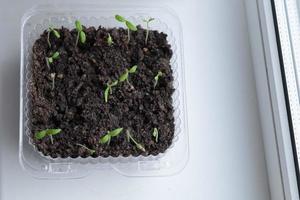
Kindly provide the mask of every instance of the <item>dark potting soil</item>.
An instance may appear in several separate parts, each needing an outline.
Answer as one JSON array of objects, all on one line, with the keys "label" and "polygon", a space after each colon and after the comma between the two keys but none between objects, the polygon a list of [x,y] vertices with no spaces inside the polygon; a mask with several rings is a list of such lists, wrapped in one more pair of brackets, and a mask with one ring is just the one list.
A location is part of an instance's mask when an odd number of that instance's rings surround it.
[{"label": "dark potting soil", "polygon": [[[84,28],[86,35],[86,42],[75,47],[75,43],[77,34],[76,30],[70,30],[65,28],[57,29],[61,35],[59,39],[50,33],[51,49],[48,45],[47,40],[48,31],[44,31],[40,38],[35,41],[33,48],[30,85],[30,125],[33,141],[39,151],[52,157],[84,157],[91,156],[95,157],[120,156],[156,155],[164,151],[171,145],[174,134],[174,121],[172,101],[173,85],[173,77],[170,62],[172,51],[167,41],[167,34],[156,31],[150,31],[147,45],[145,41],[145,30],[138,26],[138,30],[131,33],[131,39],[127,44],[127,29],[117,28],[108,29],[100,27],[98,29],[94,27]],[[134,65],[138,65],[136,73],[129,74],[129,85],[126,81],[114,86],[106,104],[104,98],[104,91],[107,83],[118,79],[125,71]],[[117,128],[125,128],[118,136],[112,138],[110,144],[99,144],[99,138],[108,132]],[[58,134],[53,136],[53,144],[48,136],[38,140],[33,136],[38,132],[45,129],[55,129],[63,130]],[[46,63],[46,57],[50,57],[57,50],[60,54],[59,58],[50,64],[50,70]],[[132,141],[128,142],[126,135],[128,129],[133,138],[144,147],[145,151],[140,150]],[[164,74],[159,79],[157,84],[154,88],[154,78],[160,70]],[[157,143],[152,134],[154,127],[158,129],[159,134]],[[114,43],[110,46],[106,43],[109,32]],[[51,73],[55,73],[54,89],[52,89],[52,82]],[[83,145],[95,151],[94,153],[77,144]]]}]

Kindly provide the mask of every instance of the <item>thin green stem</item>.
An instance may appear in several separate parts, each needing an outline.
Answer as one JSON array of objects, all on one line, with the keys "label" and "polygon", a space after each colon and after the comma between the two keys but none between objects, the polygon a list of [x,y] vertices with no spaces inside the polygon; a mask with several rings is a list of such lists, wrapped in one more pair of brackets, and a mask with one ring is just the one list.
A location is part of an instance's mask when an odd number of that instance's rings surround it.
[{"label": "thin green stem", "polygon": [[89,148],[81,144],[77,143],[75,144],[81,147],[82,147],[90,152],[90,154],[94,154],[95,152],[95,150]]},{"label": "thin green stem", "polygon": [[52,144],[54,144],[54,140],[52,135],[49,135],[51,143]]},{"label": "thin green stem", "polygon": [[127,32],[128,36],[128,39],[127,43],[131,42],[130,41],[130,31],[129,27]]},{"label": "thin green stem", "polygon": [[128,141],[130,142],[131,139],[134,143],[136,146],[138,144],[135,140],[131,135],[129,131],[127,130]]},{"label": "thin green stem", "polygon": [[51,69],[50,66],[48,59],[48,57],[46,57],[45,60],[46,60],[46,64],[49,70]]},{"label": "thin green stem", "polygon": [[147,43],[147,42],[149,34],[149,23],[148,21],[146,26],[147,26],[146,32],[145,43],[146,45]]},{"label": "thin green stem", "polygon": [[131,139],[132,140],[136,147],[142,151],[145,152],[146,151],[144,147],[142,146],[144,145],[139,144],[131,135],[129,131],[127,129],[127,139],[129,143]]},{"label": "thin green stem", "polygon": [[56,78],[53,78],[52,81],[52,90],[54,90],[55,86],[55,80],[54,79]]},{"label": "thin green stem", "polygon": [[77,47],[79,39],[80,32],[78,31],[76,39],[75,47]]},{"label": "thin green stem", "polygon": [[47,36],[47,41],[50,49],[51,47],[50,36],[51,30],[49,28]]},{"label": "thin green stem", "polygon": [[55,78],[56,74],[55,73],[51,73],[50,75],[52,79],[52,90],[54,90],[55,86]]},{"label": "thin green stem", "polygon": [[130,89],[135,89],[133,85],[129,82],[128,77],[126,80],[127,84],[132,88]]},{"label": "thin green stem", "polygon": [[109,139],[107,143],[108,147],[109,146],[111,139],[111,137],[109,137]]}]

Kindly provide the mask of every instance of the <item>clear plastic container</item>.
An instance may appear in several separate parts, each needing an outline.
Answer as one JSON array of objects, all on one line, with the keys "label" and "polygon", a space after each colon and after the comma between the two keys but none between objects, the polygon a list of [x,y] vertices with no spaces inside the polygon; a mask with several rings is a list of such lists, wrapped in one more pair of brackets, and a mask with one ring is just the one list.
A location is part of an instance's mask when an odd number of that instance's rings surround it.
[{"label": "clear plastic container", "polygon": [[[176,174],[184,168],[188,160],[189,155],[188,146],[188,131],[186,115],[185,86],[183,60],[182,32],[180,23],[176,14],[168,8],[140,6],[134,6],[98,5],[81,5],[68,6],[60,5],[43,5],[37,6],[29,10],[22,18],[21,31],[21,41],[20,96],[20,126],[19,157],[20,162],[23,168],[36,178],[78,178],[83,177],[96,170],[114,170],[125,176],[164,176]],[[121,25],[113,18],[116,13],[127,17],[136,24],[142,24],[142,19],[146,17],[153,17],[156,19],[151,24],[151,29],[155,29],[164,32],[168,34],[168,41],[171,45],[174,54],[171,60],[171,64],[174,74],[174,83],[175,91],[172,97],[174,106],[175,124],[175,134],[172,145],[165,153],[154,156],[123,157],[73,158],[53,158],[44,156],[36,150],[29,136],[30,132],[28,125],[28,81],[31,76],[31,52],[34,41],[38,38],[41,33],[51,25],[55,27],[62,27],[73,28],[75,19],[79,19],[84,25],[89,26],[119,27]]]}]

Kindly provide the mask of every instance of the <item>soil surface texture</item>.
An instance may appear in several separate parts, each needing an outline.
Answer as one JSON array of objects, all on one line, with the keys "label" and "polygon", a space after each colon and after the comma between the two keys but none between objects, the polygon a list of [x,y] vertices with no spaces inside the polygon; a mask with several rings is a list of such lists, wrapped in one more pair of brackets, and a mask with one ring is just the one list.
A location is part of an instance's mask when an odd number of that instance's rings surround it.
[{"label": "soil surface texture", "polygon": [[[129,44],[127,40],[127,29],[121,28],[114,28],[108,29],[100,26],[97,30],[95,27],[84,27],[83,30],[86,34],[86,42],[75,46],[77,34],[76,29],[70,30],[64,27],[56,29],[60,34],[60,39],[51,33],[50,38],[51,48],[47,42],[48,30],[44,31],[40,38],[35,41],[32,51],[31,77],[29,81],[29,124],[34,145],[45,155],[53,158],[80,157],[93,157],[155,155],[166,151],[172,143],[174,135],[174,113],[172,101],[172,95],[174,91],[172,70],[170,64],[172,53],[171,47],[168,43],[166,34],[150,29],[147,45],[145,41],[146,30],[139,26],[137,31],[131,32]],[[129,73],[128,81],[120,82],[113,87],[105,103],[104,92],[108,83],[112,83],[134,65],[138,65],[135,73]],[[117,137],[112,137],[110,143],[101,144],[98,140],[109,132],[118,128],[124,129]],[[36,139],[35,134],[46,129],[61,129],[61,132],[52,137],[46,136],[41,139]],[[52,56],[54,52],[59,52],[59,56],[47,65],[46,58]],[[128,141],[127,132],[129,132],[134,140],[144,148],[139,148],[132,140]],[[108,33],[111,35],[113,42],[110,46],[107,41]],[[155,77],[160,70],[162,74],[155,85]],[[155,127],[158,131],[158,140],[152,135]]]}]

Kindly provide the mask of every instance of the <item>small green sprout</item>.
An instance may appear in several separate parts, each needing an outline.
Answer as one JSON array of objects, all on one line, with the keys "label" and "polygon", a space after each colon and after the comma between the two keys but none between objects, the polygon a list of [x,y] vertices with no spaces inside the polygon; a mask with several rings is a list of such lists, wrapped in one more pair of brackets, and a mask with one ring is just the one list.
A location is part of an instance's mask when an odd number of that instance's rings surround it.
[{"label": "small green sprout", "polygon": [[112,92],[112,87],[116,86],[118,84],[118,80],[117,80],[112,83],[111,84],[107,83],[107,86],[104,92],[104,97],[106,104],[108,101],[109,93],[111,96]]},{"label": "small green sprout", "polygon": [[144,147],[135,140],[131,135],[129,131],[129,130],[126,131],[127,137],[128,142],[132,141],[136,146],[138,149],[144,152],[146,151]]},{"label": "small green sprout", "polygon": [[51,32],[56,38],[60,38],[60,33],[52,27],[50,26],[48,29],[47,41],[50,48],[51,48],[50,36]]},{"label": "small green sprout", "polygon": [[125,23],[126,27],[127,25],[128,31],[127,29],[128,37],[128,42],[127,40],[128,44],[130,40],[130,31],[137,31],[137,27],[131,22],[127,20],[123,17],[119,15],[115,15],[115,19],[120,22]]},{"label": "small green sprout", "polygon": [[129,70],[127,68],[125,71],[119,78],[119,82],[123,82],[126,81],[133,89],[133,87],[130,83],[128,79],[129,78],[129,74],[131,74],[135,73],[137,69],[137,65],[132,66]]},{"label": "small green sprout", "polygon": [[84,148],[86,150],[92,155],[97,151],[94,150],[89,148],[84,145],[78,143],[75,145],[77,145]]},{"label": "small green sprout", "polygon": [[158,137],[159,133],[157,128],[154,128],[152,135],[155,139],[156,144],[158,141]]},{"label": "small green sprout", "polygon": [[57,51],[53,53],[51,57],[48,57],[48,61],[51,65],[53,62],[53,61],[58,59],[60,54],[59,55],[59,51],[58,53]]},{"label": "small green sprout", "polygon": [[39,132],[38,131],[35,135],[35,139],[40,140],[47,136],[49,136],[52,144],[53,144],[53,136],[56,135],[62,131],[61,129],[46,129],[44,130],[43,130]]},{"label": "small green sprout", "polygon": [[51,73],[50,76],[52,80],[52,90],[54,90],[55,86],[55,81],[56,73]]},{"label": "small green sprout", "polygon": [[159,78],[164,75],[163,74],[160,70],[154,78],[155,83],[154,84],[154,88],[157,86]]},{"label": "small green sprout", "polygon": [[129,70],[129,73],[135,73],[137,69],[137,65],[132,66]]},{"label": "small green sprout", "polygon": [[109,145],[112,137],[115,137],[119,135],[123,130],[123,128],[118,128],[111,131],[108,131],[106,135],[102,136],[99,141],[99,143],[104,144],[108,143],[106,144]]},{"label": "small green sprout", "polygon": [[108,32],[107,42],[110,47],[113,43],[114,43],[110,34]]},{"label": "small green sprout", "polygon": [[148,40],[149,34],[149,23],[155,19],[153,18],[149,18],[147,21],[147,19],[143,19],[143,22],[147,23],[146,24],[146,32],[145,43],[146,45]]},{"label": "small green sprout", "polygon": [[128,80],[128,78],[129,72],[127,68],[125,72],[125,73],[120,76],[119,79],[120,82],[125,82],[123,81]]},{"label": "small green sprout", "polygon": [[53,60],[57,60],[58,59],[60,54],[59,55],[59,51],[58,53],[57,51],[53,53],[50,57],[46,57],[46,63],[48,68],[50,69],[50,64],[51,64],[55,61]]},{"label": "small green sprout", "polygon": [[75,21],[76,31],[77,29],[77,34],[75,46],[79,45],[78,44],[78,41],[80,41],[83,45],[86,41],[86,35],[84,31],[83,32],[83,28],[80,21],[78,20]]}]

